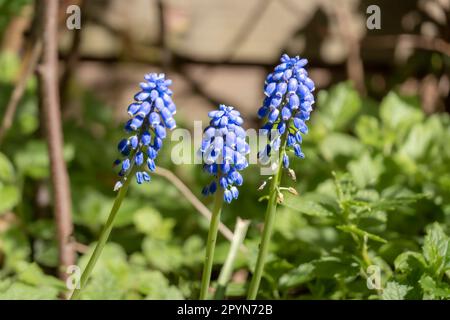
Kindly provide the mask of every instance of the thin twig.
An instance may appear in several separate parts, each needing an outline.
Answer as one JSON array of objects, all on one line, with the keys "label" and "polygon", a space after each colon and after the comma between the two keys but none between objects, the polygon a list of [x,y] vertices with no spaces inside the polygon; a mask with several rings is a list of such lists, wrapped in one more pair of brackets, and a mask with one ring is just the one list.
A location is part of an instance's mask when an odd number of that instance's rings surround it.
[{"label": "thin twig", "polygon": [[17,107],[22,97],[29,79],[34,72],[37,64],[41,55],[42,45],[41,41],[37,40],[33,46],[29,55],[25,58],[23,63],[22,70],[19,76],[18,81],[15,86],[10,99],[7,105],[6,109],[0,128],[0,144],[1,144],[6,133],[12,125],[15,113],[16,113]]},{"label": "thin twig", "polygon": [[[158,166],[154,173],[160,176],[165,178],[175,186],[182,194],[198,211],[202,215],[210,222],[212,214],[209,210],[192,192],[177,176],[170,171],[164,168]],[[232,241],[233,237],[233,233],[227,226],[220,222],[219,226],[219,230],[222,234],[227,240]],[[247,253],[248,249],[243,245],[241,245],[241,250]]]},{"label": "thin twig", "polygon": [[58,28],[58,11],[59,1],[49,0],[43,0],[43,19],[44,23],[43,42],[43,57],[42,62],[37,68],[40,83],[43,118],[45,122],[45,127],[46,139],[48,144],[52,183],[54,196],[54,213],[56,222],[60,268],[58,273],[62,279],[66,278],[66,267],[75,263],[75,255],[74,242],[72,238],[73,230],[71,211],[71,199],[69,178],[65,162],[63,156],[63,137],[61,119],[60,102],[58,80],[58,48],[57,44]]}]

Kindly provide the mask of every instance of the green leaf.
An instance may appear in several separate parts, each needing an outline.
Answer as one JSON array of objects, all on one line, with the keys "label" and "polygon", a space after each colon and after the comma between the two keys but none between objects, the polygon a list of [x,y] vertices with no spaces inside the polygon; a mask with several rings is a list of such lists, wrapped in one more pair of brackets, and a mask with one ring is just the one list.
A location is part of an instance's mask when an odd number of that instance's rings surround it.
[{"label": "green leaf", "polygon": [[424,271],[426,267],[426,263],[422,254],[416,252],[408,251],[402,253],[395,259],[394,264],[396,271],[402,273],[411,273],[418,269],[419,273]]},{"label": "green leaf", "polygon": [[327,256],[323,257],[319,260],[315,260],[313,263],[315,268],[314,272],[316,277],[321,278],[328,279],[332,279],[352,277],[359,275],[360,270],[359,266],[350,255],[341,255],[339,256]]},{"label": "green leaf", "polygon": [[159,212],[155,209],[151,207],[145,207],[138,210],[134,215],[133,219],[137,230],[155,239],[167,240],[171,238],[172,234],[172,230],[176,223],[175,219],[164,219]]},{"label": "green leaf", "polygon": [[356,185],[360,188],[364,188],[370,185],[374,185],[377,183],[378,179],[384,170],[383,161],[381,155],[374,158],[370,156],[369,152],[365,152],[363,155],[356,160],[351,161],[348,165],[349,172],[350,172]]},{"label": "green leaf", "polygon": [[288,262],[287,260],[283,259],[276,258],[267,262],[265,266],[264,273],[265,278],[275,285],[277,284],[279,278],[284,274],[293,268],[293,265]]},{"label": "green leaf", "polygon": [[410,126],[416,123],[420,123],[423,119],[424,115],[416,103],[401,97],[395,93],[391,92],[385,97],[381,103],[380,108],[380,116],[382,120],[384,125],[391,129],[402,129]]},{"label": "green leaf", "polygon": [[279,286],[284,289],[287,289],[299,286],[310,281],[315,277],[314,273],[315,267],[313,263],[305,263],[292,270],[282,276],[279,280]]},{"label": "green leaf", "polygon": [[5,260],[3,266],[4,269],[14,269],[18,267],[21,262],[29,258],[31,251],[28,240],[22,231],[18,226],[14,226],[1,233],[0,242],[0,249],[4,256]]},{"label": "green leaf", "polygon": [[423,299],[427,300],[432,299],[446,299],[450,298],[450,287],[448,284],[444,283],[443,282],[438,285],[434,279],[428,275],[423,275],[421,279],[420,278],[419,283],[424,293]]},{"label": "green leaf", "polygon": [[65,283],[58,279],[51,276],[45,275],[41,269],[40,269],[36,263],[21,262],[17,268],[18,278],[21,282],[37,287],[42,286],[49,286],[57,288],[61,290],[66,288]]},{"label": "green leaf", "polygon": [[381,237],[363,230],[359,228],[355,225],[339,225],[341,226],[337,226],[337,228],[345,232],[355,234],[361,237],[366,237],[369,239],[382,243],[387,243],[387,240],[386,240]]},{"label": "green leaf", "polygon": [[183,299],[182,293],[176,288],[170,285],[168,280],[160,271],[152,270],[144,270],[146,271],[135,272],[132,281],[137,288],[138,291],[145,296],[146,299],[171,299],[175,300],[179,299]]},{"label": "green leaf", "polygon": [[0,215],[12,209],[19,203],[20,199],[20,193],[17,187],[12,185],[4,185],[0,183],[0,193],[1,197],[0,206]]},{"label": "green leaf", "polygon": [[313,201],[303,198],[299,196],[294,195],[288,193],[284,194],[284,200],[281,204],[291,209],[302,213],[307,215],[321,217],[328,217],[333,215],[333,213],[325,208],[321,205]]},{"label": "green leaf", "polygon": [[150,264],[159,269],[166,272],[174,270],[181,266],[183,263],[184,257],[182,251],[180,247],[168,243],[164,241],[153,239],[149,237],[145,237],[143,244],[143,251],[145,256]]},{"label": "green leaf", "polygon": [[405,142],[402,145],[399,150],[399,153],[409,157],[410,159],[415,160],[422,158],[426,156],[429,149],[430,145],[433,141],[434,135],[433,131],[428,128],[426,124],[419,123],[413,126],[406,138]]},{"label": "green leaf", "polygon": [[441,275],[450,268],[450,239],[444,232],[441,226],[437,223],[434,223],[427,228],[426,235],[424,239],[423,254],[428,264],[431,268],[437,277]]},{"label": "green leaf", "polygon": [[358,119],[356,124],[355,129],[356,134],[361,141],[364,144],[378,148],[381,148],[383,145],[383,136],[378,119],[372,116],[363,115]]},{"label": "green leaf", "polygon": [[0,300],[52,300],[57,298],[59,292],[56,288],[48,286],[44,286],[36,287],[24,284],[20,282],[14,282],[8,289],[3,292],[0,292]]},{"label": "green leaf", "polygon": [[[14,160],[17,167],[20,172],[31,177],[35,179],[41,179],[45,178],[49,176],[49,162],[48,155],[47,146],[45,142],[40,140],[34,140],[27,143],[24,147],[20,149],[15,156]],[[65,161],[68,162],[72,160],[74,156],[75,152],[74,147],[65,143],[63,152]]]},{"label": "green leaf", "polygon": [[412,287],[405,285],[400,284],[394,281],[391,281],[386,284],[386,286],[383,290],[382,297],[383,300],[404,300],[407,294],[412,288]]},{"label": "green leaf", "polygon": [[9,160],[4,154],[0,152],[0,182],[9,183],[14,182],[15,178],[14,168],[12,164]]},{"label": "green leaf", "polygon": [[14,183],[15,179],[16,179],[13,165],[6,156],[2,153],[0,153],[0,194],[1,198],[0,203],[0,215],[14,208],[18,203],[20,199],[20,193],[18,187]]},{"label": "green leaf", "polygon": [[363,146],[360,141],[353,137],[349,135],[340,133],[332,133],[327,135],[319,145],[319,149],[323,156],[327,161],[331,161],[339,156],[352,157],[359,154],[363,151]]},{"label": "green leaf", "polygon": [[337,130],[343,130],[349,126],[352,120],[361,109],[361,100],[357,92],[350,83],[342,83],[335,86],[328,92],[324,91],[320,91],[318,95],[318,104],[320,112],[316,118],[322,124],[330,131]]}]

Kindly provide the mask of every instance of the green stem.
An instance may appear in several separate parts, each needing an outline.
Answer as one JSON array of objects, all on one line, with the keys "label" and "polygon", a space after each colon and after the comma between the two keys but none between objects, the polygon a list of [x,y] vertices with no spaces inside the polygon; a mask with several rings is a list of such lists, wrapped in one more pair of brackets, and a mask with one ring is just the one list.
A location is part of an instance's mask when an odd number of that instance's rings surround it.
[{"label": "green stem", "polygon": [[233,238],[230,247],[226,260],[221,270],[217,283],[217,288],[215,294],[214,299],[219,300],[224,299],[225,294],[227,285],[231,277],[232,272],[234,263],[239,249],[242,244],[246,234],[250,221],[248,220],[243,220],[238,217],[234,232]]},{"label": "green stem", "polygon": [[70,300],[75,300],[79,299],[81,291],[85,286],[94,267],[107,241],[113,227],[114,221],[116,217],[123,200],[125,196],[134,172],[134,170],[132,170],[123,184],[117,195],[107,221],[102,230],[99,239],[93,252],[81,276],[79,288],[75,289],[71,295]]},{"label": "green stem", "polygon": [[255,270],[249,288],[247,299],[252,300],[256,299],[262,276],[266,259],[267,257],[270,241],[275,219],[278,193],[278,188],[281,181],[282,171],[282,157],[285,150],[285,140],[283,140],[278,161],[278,167],[274,177],[273,177],[270,188],[270,192],[268,204],[266,211],[263,231]]},{"label": "green stem", "polygon": [[224,190],[220,186],[216,192],[210,225],[207,241],[206,254],[204,264],[202,279],[200,297],[201,300],[206,300],[207,298],[211,275],[213,263],[214,253],[218,230],[220,219],[221,210],[222,210]]}]

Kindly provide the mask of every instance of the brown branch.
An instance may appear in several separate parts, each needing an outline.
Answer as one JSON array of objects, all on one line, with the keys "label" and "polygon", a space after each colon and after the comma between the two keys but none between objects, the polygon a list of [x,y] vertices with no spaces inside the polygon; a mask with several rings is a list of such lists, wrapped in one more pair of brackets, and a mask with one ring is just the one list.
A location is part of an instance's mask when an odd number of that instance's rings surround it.
[{"label": "brown branch", "polygon": [[51,0],[44,0],[40,3],[43,5],[43,21],[44,25],[43,36],[43,56],[42,63],[38,66],[38,70],[40,85],[40,96],[42,103],[43,119],[45,123],[45,133],[48,146],[54,197],[54,212],[56,223],[60,269],[59,274],[63,280],[66,276],[66,267],[75,263],[75,254],[74,245],[72,237],[73,232],[73,228],[71,212],[71,199],[69,178],[65,162],[63,156],[63,139],[58,81],[58,48],[57,44],[58,28],[58,11],[59,1]]},{"label": "brown branch", "polygon": [[[181,193],[198,211],[202,215],[209,221],[212,215],[208,208],[201,202],[183,182],[174,174],[170,171],[164,168],[158,166],[155,171],[155,174],[165,178],[175,186]],[[222,234],[227,240],[232,241],[233,237],[233,233],[227,226],[220,222],[219,226],[219,230]],[[241,247],[241,251],[247,252],[248,250],[243,244]]]},{"label": "brown branch", "polygon": [[29,53],[23,61],[22,69],[19,76],[18,81],[15,86],[10,99],[7,105],[6,109],[0,128],[0,144],[1,144],[6,133],[10,128],[13,122],[14,116],[16,112],[19,103],[22,97],[29,79],[34,72],[37,64],[41,55],[42,45],[41,40],[37,40]]}]

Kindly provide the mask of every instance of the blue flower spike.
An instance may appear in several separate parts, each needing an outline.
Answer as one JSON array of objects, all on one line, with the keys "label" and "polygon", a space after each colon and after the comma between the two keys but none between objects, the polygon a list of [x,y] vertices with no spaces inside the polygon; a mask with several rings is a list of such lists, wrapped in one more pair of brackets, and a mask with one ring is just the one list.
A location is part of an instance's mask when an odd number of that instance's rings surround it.
[{"label": "blue flower spike", "polygon": [[[310,114],[314,103],[314,97],[312,93],[315,88],[314,82],[308,77],[308,73],[305,68],[308,60],[302,59],[298,56],[291,58],[287,54],[283,54],[281,58],[281,63],[276,66],[273,72],[268,75],[266,79],[264,91],[265,97],[263,105],[258,111],[258,116],[266,121],[263,127],[264,132],[268,135],[268,143],[264,152],[264,157],[270,156],[270,150],[278,151],[280,147],[281,137],[285,134],[286,145],[283,151],[282,158],[282,164],[284,168],[289,168],[289,158],[287,151],[293,151],[296,156],[303,159],[305,156],[301,148],[302,138],[302,134],[306,134],[308,130],[306,123],[310,118]],[[276,130],[274,135],[272,130]]]},{"label": "blue flower spike", "polygon": [[145,82],[140,83],[141,91],[137,93],[134,97],[135,102],[130,104],[127,111],[130,117],[125,126],[125,130],[130,136],[121,140],[118,145],[118,150],[122,157],[113,163],[119,166],[120,170],[118,174],[121,178],[114,187],[114,191],[118,190],[122,187],[131,167],[135,165],[136,169],[135,175],[137,183],[149,182],[151,179],[146,170],[155,171],[155,160],[164,140],[167,135],[167,129],[172,130],[177,126],[173,116],[176,112],[176,107],[172,99],[172,92],[168,87],[173,83],[162,74],[150,73],[145,75]]},{"label": "blue flower spike", "polygon": [[[313,92],[315,88],[314,82],[309,78],[305,67],[308,61],[297,56],[292,58],[284,53],[281,58],[281,63],[276,66],[273,72],[267,76],[264,88],[265,99],[262,106],[258,111],[258,116],[266,121],[260,132],[266,136],[268,142],[264,147],[263,151],[259,153],[259,159],[263,164],[270,156],[271,152],[277,151],[279,160],[274,174],[271,178],[271,183],[263,229],[258,255],[248,291],[247,300],[256,300],[269,250],[271,236],[274,226],[277,204],[283,202],[284,198],[280,186],[282,179],[283,168],[288,170],[289,175],[295,181],[295,172],[289,168],[290,160],[287,151],[292,151],[298,158],[305,158],[301,148],[302,134],[306,134],[308,130],[306,123],[309,119],[314,101]],[[284,188],[290,192],[296,194],[295,188]],[[259,189],[264,188],[266,181]]]},{"label": "blue flower spike", "polygon": [[210,124],[204,131],[200,153],[204,162],[203,169],[209,174],[216,177],[211,183],[203,188],[202,193],[206,195],[214,194],[221,187],[224,191],[224,201],[230,204],[233,199],[237,199],[239,194],[237,187],[242,185],[243,179],[239,172],[248,166],[248,162],[245,156],[251,151],[246,141],[246,134],[244,129],[242,128],[243,120],[239,112],[230,106],[220,105],[218,110],[211,111],[208,115],[211,119]]}]

